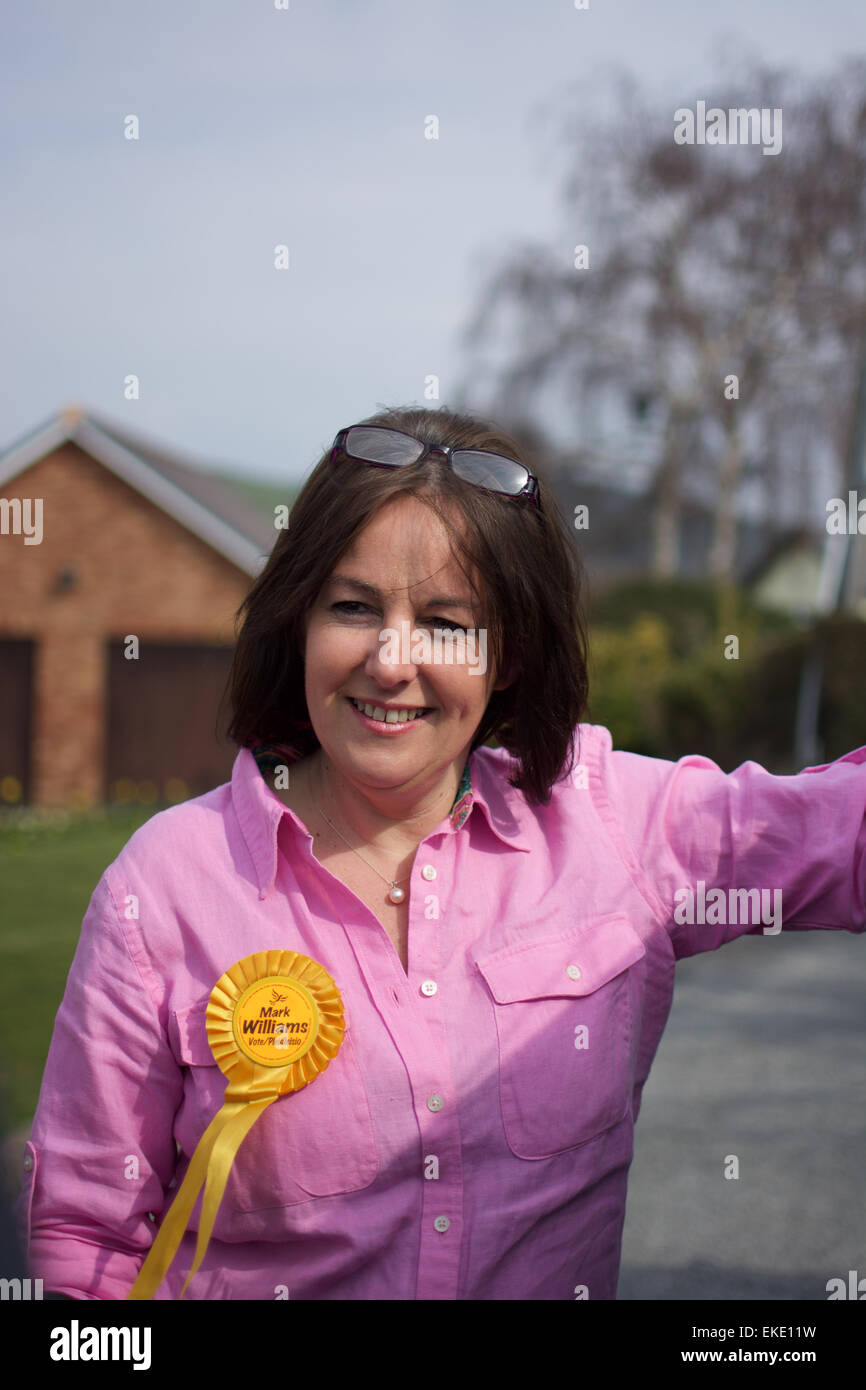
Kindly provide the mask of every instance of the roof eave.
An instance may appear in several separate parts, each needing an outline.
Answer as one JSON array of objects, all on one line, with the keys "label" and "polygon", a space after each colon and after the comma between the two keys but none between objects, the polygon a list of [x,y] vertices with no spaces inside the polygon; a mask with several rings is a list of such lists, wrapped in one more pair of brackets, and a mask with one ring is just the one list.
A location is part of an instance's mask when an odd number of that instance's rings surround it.
[{"label": "roof eave", "polygon": [[268,556],[253,542],[105,433],[99,426],[82,419],[71,425],[62,417],[17,445],[0,459],[0,487],[21,472],[67,442],[74,443],[148,500],[202,540],[218,553],[251,577],[258,575]]}]

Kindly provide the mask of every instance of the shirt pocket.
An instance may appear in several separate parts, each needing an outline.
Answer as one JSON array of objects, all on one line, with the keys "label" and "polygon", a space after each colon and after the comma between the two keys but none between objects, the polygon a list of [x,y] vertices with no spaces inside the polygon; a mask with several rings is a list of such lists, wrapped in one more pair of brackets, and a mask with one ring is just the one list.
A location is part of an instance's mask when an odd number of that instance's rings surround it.
[{"label": "shirt pocket", "polygon": [[[231,1224],[226,1213],[265,1214],[315,1198],[347,1193],[367,1187],[378,1175],[379,1157],[367,1092],[355,1052],[347,1018],[340,1049],[326,1068],[307,1086],[279,1098],[260,1114],[241,1144],[231,1168],[213,1235],[230,1239]],[[223,1103],[227,1079],[215,1063],[207,1038],[205,1017],[209,996],[172,1014],[171,1041],[181,1063],[186,1069],[183,1105],[175,1119],[175,1136],[187,1156]]]},{"label": "shirt pocket", "polygon": [[550,1157],[586,1142],[621,1121],[629,1111],[634,1081],[633,1017],[636,986],[632,967],[645,956],[646,946],[627,918],[612,913],[560,935],[505,948],[475,961],[490,992],[498,1037],[500,1101],[504,1131],[509,1148],[518,1157],[528,1159]]}]

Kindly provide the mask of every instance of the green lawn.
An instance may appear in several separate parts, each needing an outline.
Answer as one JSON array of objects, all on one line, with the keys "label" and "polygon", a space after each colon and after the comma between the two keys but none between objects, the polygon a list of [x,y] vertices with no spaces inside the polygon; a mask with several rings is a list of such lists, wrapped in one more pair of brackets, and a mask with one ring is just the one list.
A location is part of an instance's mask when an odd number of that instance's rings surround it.
[{"label": "green lawn", "polygon": [[17,811],[0,820],[0,1072],[3,1119],[6,1128],[17,1129],[30,1123],[34,1112],[55,1018],[90,896],[103,872],[135,830],[153,814],[155,808],[136,807],[62,816],[53,821],[42,821],[35,815]]}]

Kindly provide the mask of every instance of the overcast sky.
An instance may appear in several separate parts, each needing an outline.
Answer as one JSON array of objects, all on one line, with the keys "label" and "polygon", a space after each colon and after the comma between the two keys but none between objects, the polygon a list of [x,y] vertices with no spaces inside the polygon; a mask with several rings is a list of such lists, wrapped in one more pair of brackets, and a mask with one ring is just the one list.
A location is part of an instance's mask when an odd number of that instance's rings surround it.
[{"label": "overcast sky", "polygon": [[[724,45],[738,45],[771,62],[819,75],[847,54],[862,24],[861,0],[687,0],[594,0],[580,12],[570,0],[293,0],[286,12],[268,0],[6,0],[0,19],[2,239],[0,445],[3,449],[67,403],[77,402],[216,466],[299,480],[340,428],[386,404],[424,404],[424,377],[436,373],[446,405],[466,378],[461,336],[482,274],[521,241],[552,241],[557,225],[557,166],[530,115],[613,64],[629,68],[675,107],[710,98]],[[274,246],[289,246],[289,270],[274,269]],[[140,378],[140,399],[124,399],[124,378]],[[439,140],[424,138],[425,117],[439,119]],[[139,140],[123,136],[128,115],[139,117]]]}]

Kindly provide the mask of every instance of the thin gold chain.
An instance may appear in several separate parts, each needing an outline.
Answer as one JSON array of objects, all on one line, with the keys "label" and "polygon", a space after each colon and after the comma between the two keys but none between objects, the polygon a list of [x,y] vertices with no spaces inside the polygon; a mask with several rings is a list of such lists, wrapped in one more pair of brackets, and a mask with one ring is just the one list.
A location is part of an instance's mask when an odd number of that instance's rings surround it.
[{"label": "thin gold chain", "polygon": [[398,881],[385,877],[354,847],[318,805],[315,800],[310,785],[310,794],[313,804],[319,813],[354,853],[384,881],[392,889],[396,888],[399,883],[406,882],[412,876],[409,875]]}]

